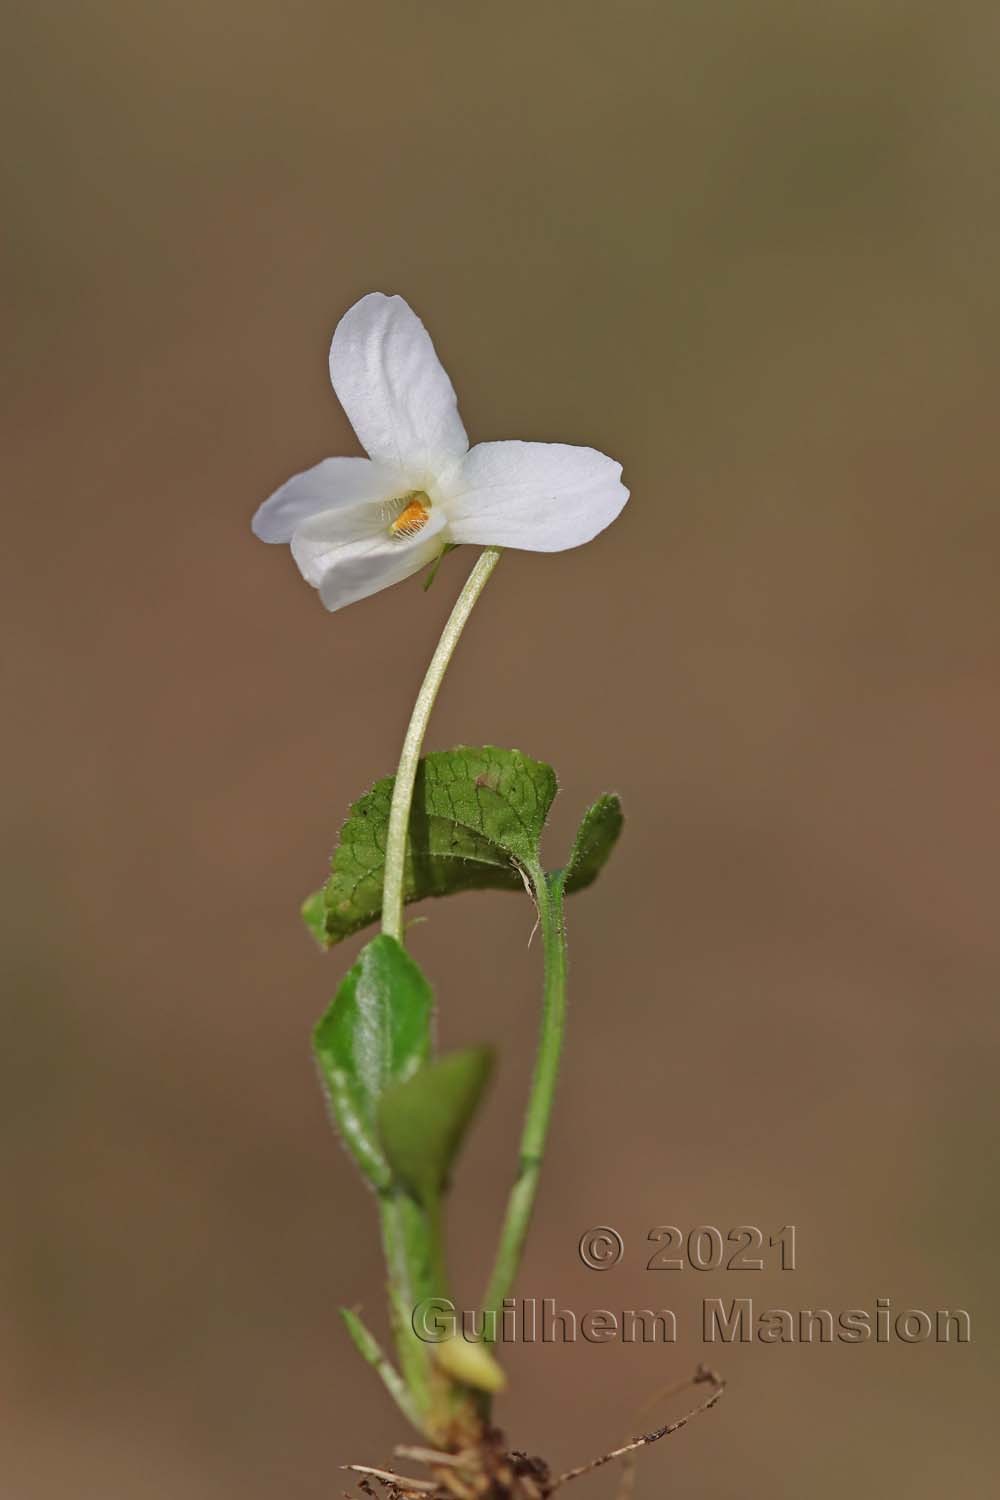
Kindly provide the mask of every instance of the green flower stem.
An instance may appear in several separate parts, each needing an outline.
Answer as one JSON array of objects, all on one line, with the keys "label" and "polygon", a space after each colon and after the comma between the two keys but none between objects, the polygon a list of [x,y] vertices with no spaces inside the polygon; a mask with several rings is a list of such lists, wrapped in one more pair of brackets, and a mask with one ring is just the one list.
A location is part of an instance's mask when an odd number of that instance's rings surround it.
[{"label": "green flower stem", "polygon": [[402,748],[391,801],[384,866],[382,930],[402,944],[404,935],[403,916],[406,849],[413,790],[427,724],[444,675],[471,612],[501,556],[501,548],[487,546],[479,556],[454,606],[437,645],[415,703]]},{"label": "green flower stem", "polygon": [[529,872],[535,889],[544,953],[544,999],[538,1050],[521,1140],[518,1174],[511,1190],[491,1278],[484,1301],[484,1310],[498,1312],[504,1299],[510,1292],[521,1258],[535,1198],[554,1097],[566,1019],[566,939],[563,902],[564,872],[558,871],[547,877],[539,868]]},{"label": "green flower stem", "polygon": [[[444,1295],[444,1246],[439,1206],[430,1215],[405,1194],[390,1191],[380,1204],[396,1343],[404,1382],[413,1398],[409,1414],[416,1410],[425,1431],[436,1440],[455,1417],[455,1404],[468,1405],[468,1398],[450,1390],[435,1368],[431,1349],[418,1340],[409,1321],[415,1304],[434,1287],[436,1295]],[[392,794],[384,862],[382,931],[402,944],[404,937],[404,888],[408,832],[415,780],[428,721],[444,676],[470,614],[501,556],[501,548],[488,547],[480,554],[448,618],[418,694],[404,740]]]}]

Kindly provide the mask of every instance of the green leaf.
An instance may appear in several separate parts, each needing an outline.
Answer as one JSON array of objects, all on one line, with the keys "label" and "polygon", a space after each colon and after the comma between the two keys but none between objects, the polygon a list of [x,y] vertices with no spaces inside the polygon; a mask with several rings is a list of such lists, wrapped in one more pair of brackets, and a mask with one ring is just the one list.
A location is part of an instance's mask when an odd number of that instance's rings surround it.
[{"label": "green leaf", "polygon": [[[539,864],[539,840],[557,788],[552,768],[510,749],[461,747],[453,751],[429,753],[420,763],[412,805],[403,895],[407,902],[473,889],[520,890]],[[385,844],[394,777],[382,779],[351,808],[332,862],[332,872],[324,889],[326,946],[333,945],[376,920],[381,910]],[[317,898],[310,896],[303,911],[311,931],[319,931]]]},{"label": "green leaf", "polygon": [[300,909],[303,920],[308,930],[320,946],[325,948],[327,944],[326,937],[326,908],[323,888],[310,894],[302,904]]},{"label": "green leaf", "polygon": [[340,1313],[352,1341],[364,1360],[379,1374],[386,1388],[406,1417],[416,1426],[420,1427],[420,1412],[412,1394],[402,1377],[384,1353],[377,1341],[363,1322],[357,1310],[341,1306]]},{"label": "green leaf", "polygon": [[395,939],[380,933],[363,950],[341,984],[334,1001],[314,1030],[314,1048],[333,1113],[346,1143],[364,1173],[377,1189],[390,1186],[392,1173],[379,1141],[376,1120],[379,1101],[387,1087],[401,1084],[426,1062],[430,1052],[430,1022],[433,1000],[431,989],[420,969]]},{"label": "green leaf", "polygon": [[383,1093],[378,1108],[379,1132],[386,1157],[399,1181],[425,1206],[432,1205],[446,1186],[449,1170],[493,1070],[494,1055],[491,1047],[481,1046],[447,1054],[417,1071],[406,1081],[391,1086]]},{"label": "green leaf", "polygon": [[[412,805],[404,883],[405,902],[477,889],[521,890],[535,885],[540,876],[540,839],[557,787],[553,768],[515,751],[490,746],[431,753],[420,762]],[[394,778],[384,778],[351,807],[332,861],[332,872],[323,890],[309,896],[301,909],[306,925],[321,946],[330,947],[378,919],[381,911],[385,845]],[[608,858],[624,823],[618,796],[604,795],[588,810],[582,821],[563,877],[568,894],[592,884]]]},{"label": "green leaf", "polygon": [[584,888],[593,882],[610,856],[623,826],[623,815],[619,798],[613,794],[606,794],[588,809],[580,824],[571,854],[564,873],[564,888],[568,894]]}]

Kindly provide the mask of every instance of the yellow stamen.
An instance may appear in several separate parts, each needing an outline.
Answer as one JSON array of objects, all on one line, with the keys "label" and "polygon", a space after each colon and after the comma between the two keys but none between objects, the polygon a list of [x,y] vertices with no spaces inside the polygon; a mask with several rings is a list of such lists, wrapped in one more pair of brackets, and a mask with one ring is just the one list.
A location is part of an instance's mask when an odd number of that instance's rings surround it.
[{"label": "yellow stamen", "polygon": [[416,535],[427,523],[430,513],[430,500],[424,491],[415,491],[400,498],[404,503],[402,509],[390,523],[389,530],[392,536],[399,539],[405,539]]}]

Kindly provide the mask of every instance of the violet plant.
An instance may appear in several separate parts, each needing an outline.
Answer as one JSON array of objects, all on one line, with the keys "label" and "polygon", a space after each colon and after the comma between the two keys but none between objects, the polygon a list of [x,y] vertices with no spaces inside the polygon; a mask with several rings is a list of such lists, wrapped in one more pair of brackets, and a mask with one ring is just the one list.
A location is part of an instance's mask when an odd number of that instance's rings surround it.
[{"label": "violet plant", "polygon": [[[407,1451],[427,1462],[433,1478],[414,1481],[363,1465],[354,1467],[403,1493],[547,1495],[556,1485],[542,1462],[508,1454],[492,1424],[491,1400],[504,1386],[503,1370],[489,1347],[497,1314],[514,1283],[535,1201],[553,1102],[566,1019],[566,897],[592,883],[606,862],[622,828],[619,798],[605,795],[586,811],[564,867],[545,871],[539,841],[557,788],[552,768],[517,751],[490,746],[421,753],[432,708],[464,626],[507,547],[554,553],[590,541],[617,517],[628,498],[618,463],[591,448],[534,442],[486,442],[470,448],[452,386],[424,326],[402,298],[372,293],[350,308],[335,330],[330,353],[330,380],[368,457],[330,457],[284,484],[257,510],[252,529],[264,541],[289,544],[295,561],[328,610],[336,610],[427,568],[430,583],[445,552],[467,543],[482,547],[438,641],[415,702],[394,777],[379,781],[352,806],[340,833],[328,881],[302,907],[309,930],[327,948],[379,921],[382,930],[363,948],[314,1032],[314,1045],[333,1120],[375,1197],[381,1226],[395,1358],[389,1358],[356,1310],[342,1309],[348,1333],[406,1418],[431,1447]],[[488,1045],[434,1055],[431,986],[405,947],[404,905],[477,888],[528,892],[541,934],[543,976],[540,1032],[525,1119],[492,1269],[484,1282],[482,1339],[425,1343],[414,1329],[414,1308],[448,1292],[443,1211],[452,1165],[491,1073],[494,1053]]]}]

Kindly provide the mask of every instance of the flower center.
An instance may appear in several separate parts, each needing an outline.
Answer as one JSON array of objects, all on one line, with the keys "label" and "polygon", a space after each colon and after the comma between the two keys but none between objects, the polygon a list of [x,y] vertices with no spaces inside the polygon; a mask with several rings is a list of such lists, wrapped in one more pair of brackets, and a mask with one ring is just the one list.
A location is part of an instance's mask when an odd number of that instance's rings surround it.
[{"label": "flower center", "polygon": [[415,536],[426,524],[430,515],[431,501],[424,491],[412,491],[398,498],[393,504],[402,506],[389,525],[390,534],[396,539],[405,539]]}]

